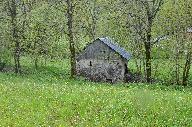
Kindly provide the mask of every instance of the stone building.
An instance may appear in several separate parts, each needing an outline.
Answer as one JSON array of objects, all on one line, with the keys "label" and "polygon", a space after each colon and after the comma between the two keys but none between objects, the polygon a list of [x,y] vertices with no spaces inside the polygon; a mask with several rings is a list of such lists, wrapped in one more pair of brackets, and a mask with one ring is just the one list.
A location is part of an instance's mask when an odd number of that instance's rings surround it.
[{"label": "stone building", "polygon": [[104,38],[99,38],[94,41],[87,46],[85,48],[82,52],[77,55],[76,62],[76,70],[78,75],[85,77],[90,80],[98,82],[96,81],[108,82],[112,83],[124,81],[125,76],[128,71],[128,67],[127,64],[131,57],[131,55],[122,48],[113,42],[110,38],[106,37]]},{"label": "stone building", "polygon": [[187,37],[191,39],[192,39],[192,27],[188,27],[190,28],[187,28]]}]

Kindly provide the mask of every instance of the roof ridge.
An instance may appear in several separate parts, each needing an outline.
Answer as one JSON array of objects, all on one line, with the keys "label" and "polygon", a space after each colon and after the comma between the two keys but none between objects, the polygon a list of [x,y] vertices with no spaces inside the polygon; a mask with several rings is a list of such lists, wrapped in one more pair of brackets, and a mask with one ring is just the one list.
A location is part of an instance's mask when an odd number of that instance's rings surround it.
[{"label": "roof ridge", "polygon": [[131,54],[126,51],[125,49],[120,46],[119,45],[118,43],[114,43],[112,39],[109,37],[101,37],[103,38],[98,38],[98,39],[108,46],[113,50],[117,52],[124,58],[128,60],[131,58]]}]

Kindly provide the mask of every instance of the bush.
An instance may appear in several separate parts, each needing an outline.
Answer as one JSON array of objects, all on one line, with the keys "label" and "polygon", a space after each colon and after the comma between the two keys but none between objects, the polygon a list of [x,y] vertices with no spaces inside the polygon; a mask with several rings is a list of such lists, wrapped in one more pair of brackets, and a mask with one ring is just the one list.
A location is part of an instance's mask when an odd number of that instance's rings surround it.
[{"label": "bush", "polygon": [[0,49],[0,71],[2,71],[5,67],[6,65],[10,64],[11,60],[11,52],[5,48],[3,48],[5,47],[0,45],[1,46]]},{"label": "bush", "polygon": [[6,63],[1,61],[0,62],[0,71],[2,71],[5,67]]}]

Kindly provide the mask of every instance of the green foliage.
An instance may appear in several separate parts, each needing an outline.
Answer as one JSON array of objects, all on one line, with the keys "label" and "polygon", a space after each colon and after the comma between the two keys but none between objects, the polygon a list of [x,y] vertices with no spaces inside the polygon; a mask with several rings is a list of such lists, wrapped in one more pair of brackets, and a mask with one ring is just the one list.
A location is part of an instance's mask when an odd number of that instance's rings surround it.
[{"label": "green foliage", "polygon": [[1,49],[0,47],[0,64],[1,62],[4,63],[9,64],[11,60],[11,54],[7,49],[2,47]]},{"label": "green foliage", "polygon": [[[13,36],[13,27],[15,27],[17,34],[16,38],[19,43],[18,49],[20,53],[21,64],[23,68],[21,76],[16,75],[11,72],[0,73],[0,126],[99,126],[174,126],[192,126],[192,95],[191,91],[192,77],[192,70],[190,70],[189,87],[175,86],[178,79],[178,85],[182,80],[182,74],[186,58],[186,52],[191,52],[190,44],[191,40],[185,38],[186,28],[192,26],[191,22],[192,12],[192,0],[164,0],[164,4],[156,16],[152,25],[152,41],[160,36],[167,35],[166,39],[154,44],[152,50],[152,72],[153,78],[160,82],[153,85],[143,84],[133,84],[119,83],[114,86],[104,83],[92,83],[80,78],[73,80],[70,79],[69,59],[62,59],[70,57],[67,27],[66,1],[62,0],[40,0],[36,1],[32,0],[0,0],[0,32],[0,71],[8,64],[6,70],[13,70],[13,59],[16,47]],[[141,30],[142,36],[137,35],[135,30],[129,29],[147,22],[145,9],[139,4],[140,0],[127,1],[123,0],[86,0],[76,1],[74,0],[73,25],[72,31],[74,35],[75,47],[78,53],[89,43],[94,39],[98,37],[107,36],[114,38],[123,47],[132,52],[133,58],[128,64],[129,69],[133,72],[141,72],[144,76],[145,72],[145,61],[143,40],[141,38],[146,35],[147,25],[141,26]],[[11,24],[11,11],[9,2],[16,1],[16,10],[15,25]],[[140,17],[135,20],[130,18],[131,13]],[[34,69],[34,62],[38,63],[39,68]],[[148,10],[153,11],[154,7],[152,7]],[[140,70],[137,68],[141,66]]]},{"label": "green foliage", "polygon": [[[110,36],[123,47],[132,53],[133,61],[138,60],[134,63],[137,67],[134,71],[145,73],[145,49],[143,43],[142,37],[146,37],[146,31],[147,27],[146,22],[146,13],[141,3],[137,4],[138,0],[129,1],[119,0],[112,0],[108,1],[102,0],[94,0],[92,1],[86,0],[74,1],[73,24],[74,26],[72,31],[74,35],[74,39],[76,51],[78,53],[84,48],[86,44],[91,42],[95,38],[105,36]],[[29,0],[30,1],[23,0],[19,0],[16,5],[17,14],[16,17],[16,25],[15,27],[18,35],[17,40],[19,43],[20,58],[24,56],[29,57],[33,60],[32,63],[41,66],[41,59],[45,59],[45,64],[49,60],[68,58],[70,57],[67,28],[66,1],[49,1],[41,0],[37,1]],[[164,3],[154,19],[152,26],[152,41],[160,36],[164,35],[168,36],[165,39],[153,44],[151,52],[153,65],[152,76],[161,80],[173,83],[177,76],[180,83],[182,79],[183,71],[186,58],[186,54],[190,51],[190,47],[191,41],[187,39],[185,35],[186,31],[186,28],[192,26],[191,16],[192,12],[191,5],[191,0],[164,0]],[[12,29],[9,6],[8,5],[9,0],[7,1],[1,1],[0,10],[0,62],[10,64],[13,60],[16,46],[12,36]],[[140,36],[131,28],[135,27],[139,27],[140,24],[142,36]],[[151,7],[149,10],[153,11],[154,7],[151,6],[152,3],[148,2]],[[134,13],[137,18],[132,18]],[[25,66],[25,63],[20,63],[24,66]]]}]

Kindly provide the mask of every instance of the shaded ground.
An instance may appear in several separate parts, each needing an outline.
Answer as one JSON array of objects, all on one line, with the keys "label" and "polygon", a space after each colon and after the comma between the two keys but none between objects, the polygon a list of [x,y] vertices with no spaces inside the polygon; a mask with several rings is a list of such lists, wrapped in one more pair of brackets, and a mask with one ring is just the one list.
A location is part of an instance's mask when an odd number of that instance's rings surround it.
[{"label": "shaded ground", "polygon": [[[68,78],[70,74],[68,73],[70,72],[69,61],[68,59],[53,61],[54,62],[49,61],[48,60],[47,65],[40,64],[42,63],[40,61],[38,70],[35,70],[33,62],[31,61],[27,58],[23,58],[22,61],[22,75],[25,76],[26,76],[33,73],[38,73],[38,75],[42,74],[44,75],[45,74],[55,76],[57,76],[61,78],[66,78],[66,75]],[[171,70],[170,70],[171,68],[169,67],[171,63],[166,61],[161,64],[160,64],[159,69],[155,75],[155,79],[153,76],[152,83],[161,83],[167,85],[175,85],[175,81],[174,76]],[[128,73],[129,72],[125,77],[125,83],[145,83],[146,81],[146,79],[143,74],[137,73],[135,72],[136,70],[135,66],[134,68],[134,63],[130,62],[129,67],[130,65],[131,72],[129,69]],[[1,69],[0,67],[0,72],[13,73],[14,73],[14,68],[13,64],[12,66],[8,65],[10,66],[5,66],[4,69]],[[192,70],[191,68],[189,82],[189,86],[191,86],[192,84]],[[77,80],[85,79],[86,78],[77,77]],[[158,63],[161,63],[161,61],[157,61]],[[166,64],[170,63],[169,64],[169,65]],[[39,78],[38,76],[36,77]],[[181,74],[180,76],[182,76]],[[110,81],[109,82],[110,84]]]},{"label": "shaded ground", "polygon": [[[37,71],[41,73],[41,74],[44,73],[44,74],[46,73],[53,76],[64,77],[62,76],[66,77],[63,75],[67,75],[67,72],[63,70],[58,69],[60,68],[53,67],[47,66],[49,67],[42,67],[38,68],[38,70],[33,69],[35,68],[30,68],[27,66],[22,66],[21,74],[24,75],[33,74],[31,73],[36,73]],[[125,83],[146,83],[146,79],[142,74],[138,73],[134,73],[129,70],[128,72],[129,73],[125,75]],[[14,66],[8,65],[9,66],[4,66],[0,68],[0,72],[7,73],[14,73]],[[155,79],[153,77],[152,82],[153,83],[161,82],[161,80]],[[84,78],[87,80],[89,80],[95,82],[102,82],[98,80],[94,80],[94,81],[90,79],[83,77]],[[112,83],[111,81],[107,81],[105,82]]]},{"label": "shaded ground", "polygon": [[[138,73],[134,72],[136,73],[134,73],[129,70],[128,72],[129,73],[125,75],[125,82],[128,83],[146,83],[146,76],[145,78],[142,74]],[[161,82],[161,80],[153,78],[151,79],[152,81],[150,82],[154,83]]]}]

